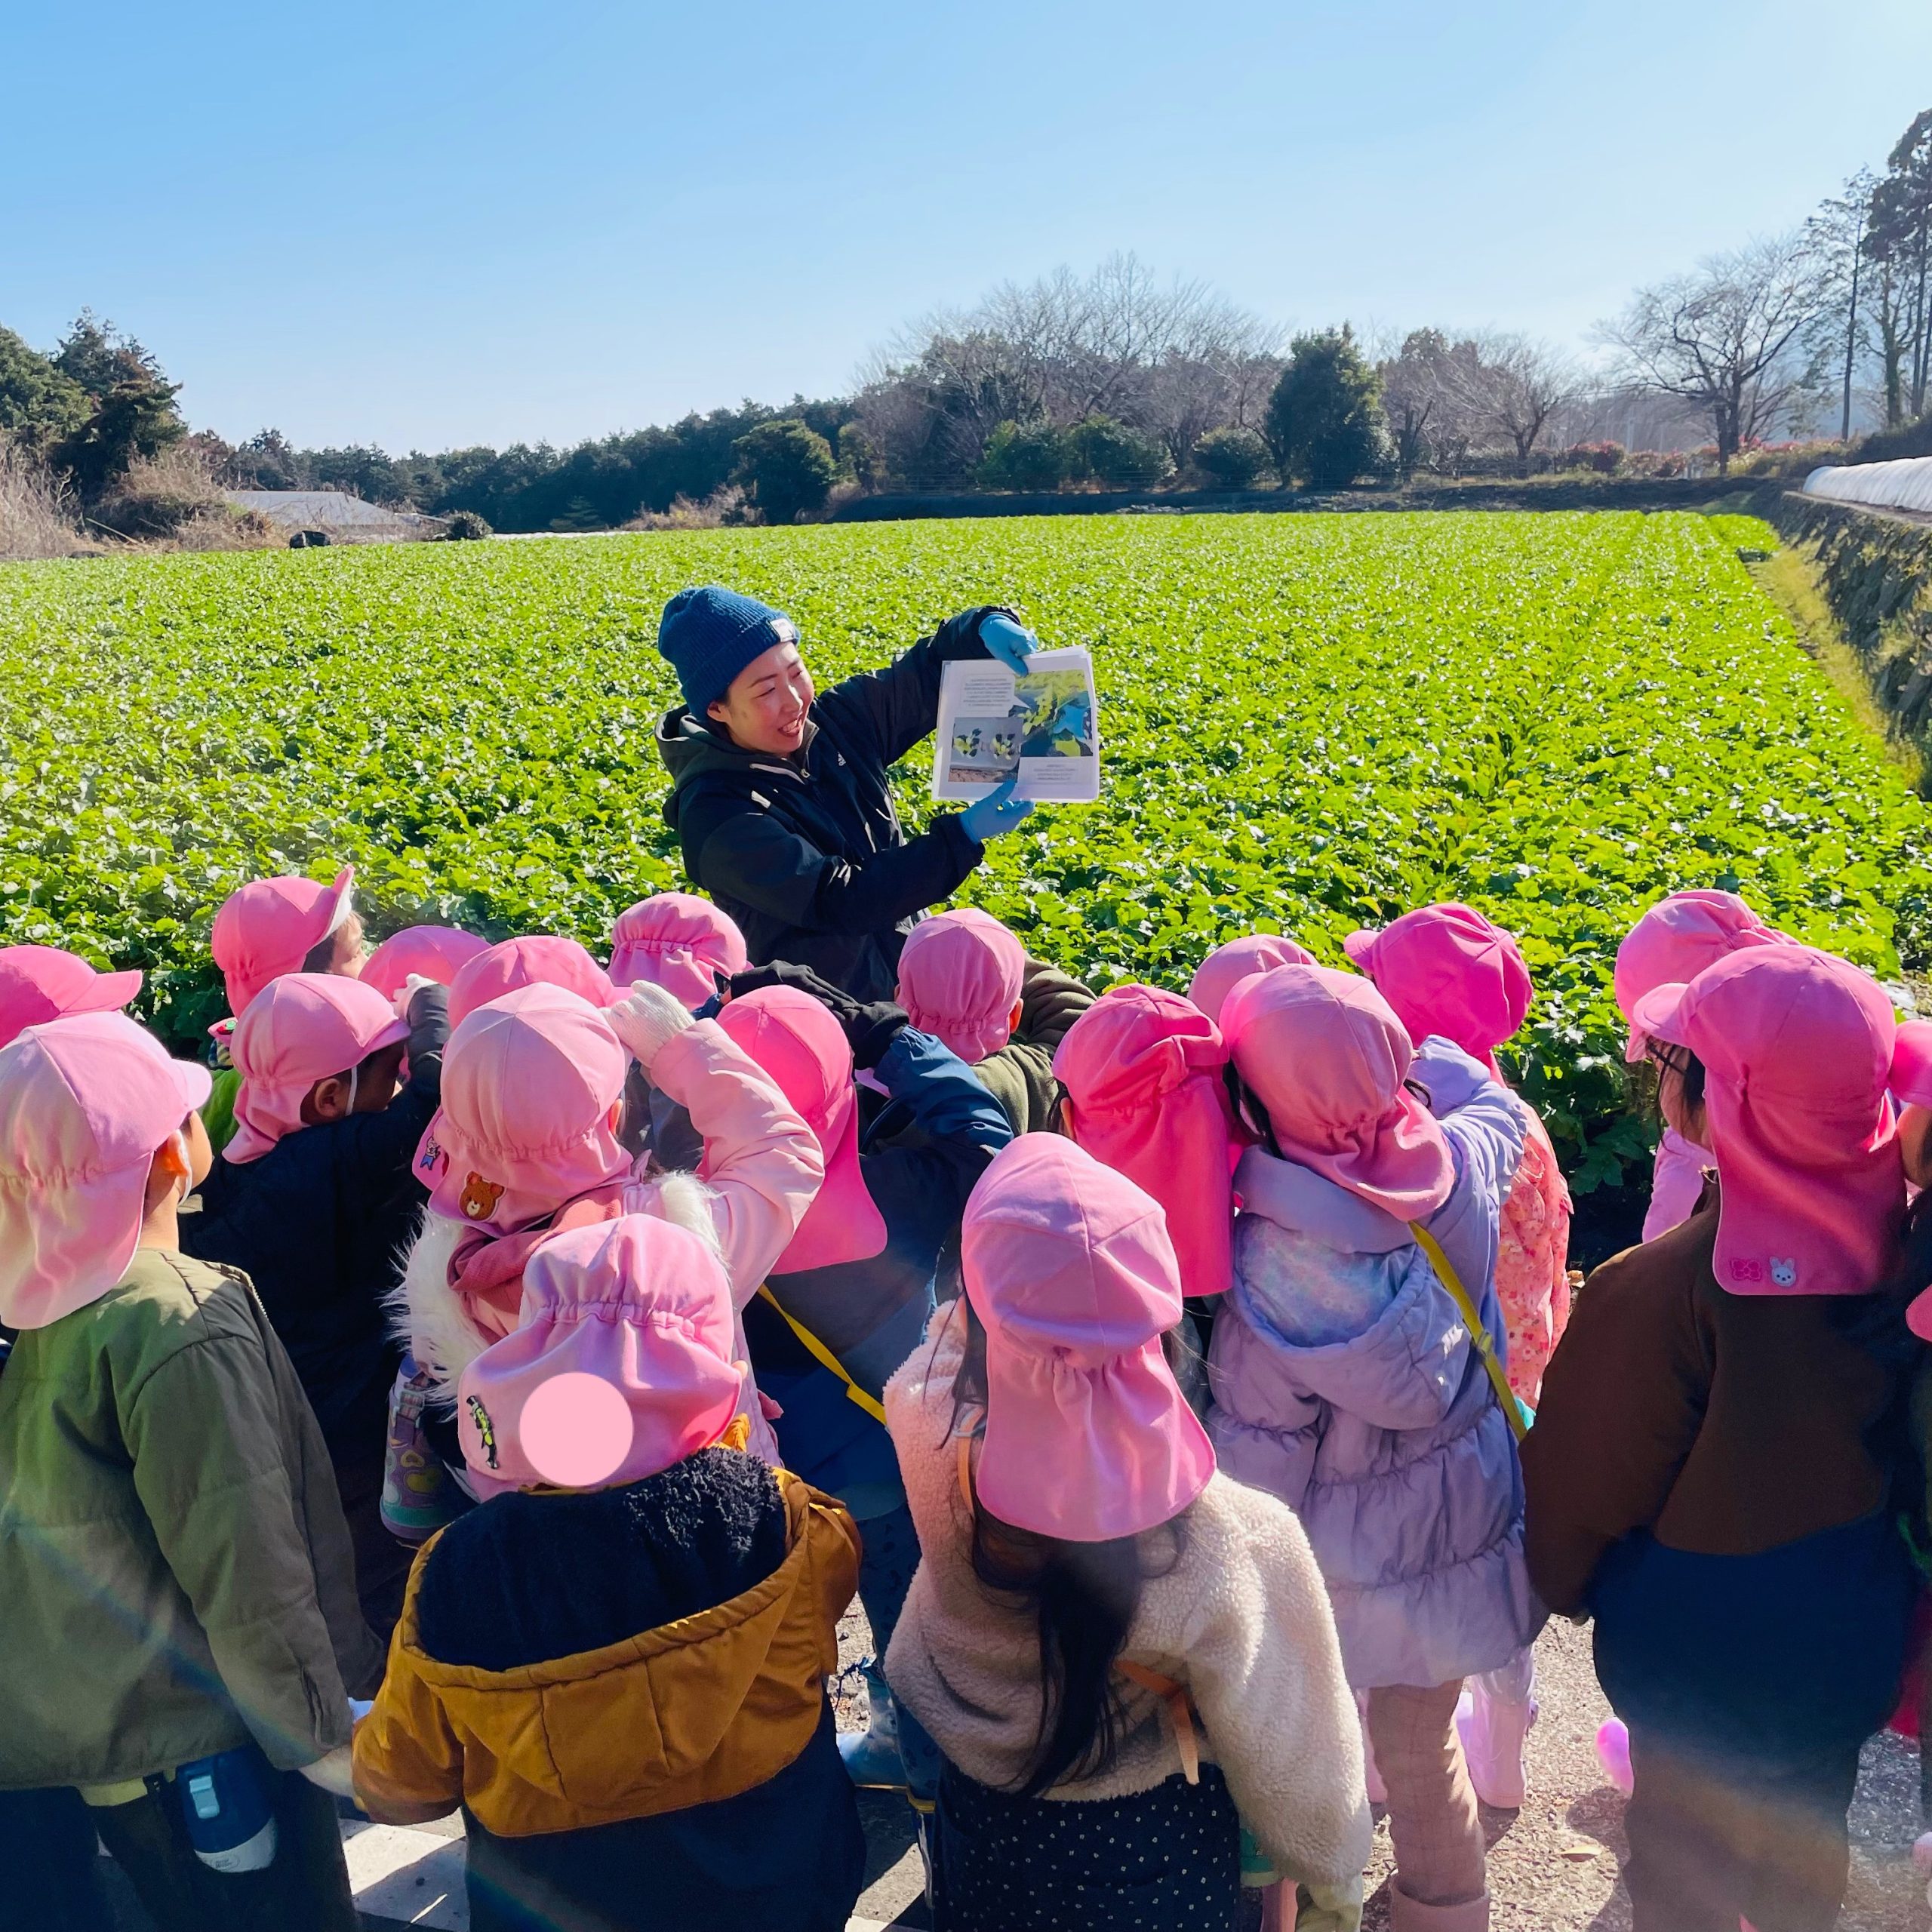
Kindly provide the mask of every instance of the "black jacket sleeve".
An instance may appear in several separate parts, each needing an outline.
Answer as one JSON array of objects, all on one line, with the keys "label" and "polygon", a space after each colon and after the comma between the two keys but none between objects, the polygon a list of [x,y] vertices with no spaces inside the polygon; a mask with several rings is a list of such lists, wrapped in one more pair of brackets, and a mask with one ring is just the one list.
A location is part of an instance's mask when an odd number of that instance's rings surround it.
[{"label": "black jacket sleeve", "polygon": [[735,900],[800,930],[844,934],[881,931],[949,897],[980,862],[984,848],[965,832],[960,814],[942,814],[923,833],[897,846],[884,848],[859,863],[826,853],[765,813],[748,806],[721,821],[706,838],[695,864],[699,881],[715,898]]},{"label": "black jacket sleeve", "polygon": [[818,707],[832,711],[847,728],[866,735],[876,748],[881,764],[890,766],[933,732],[936,726],[942,674],[945,663],[959,660],[986,659],[989,654],[978,635],[980,621],[995,612],[1013,615],[1004,606],[983,606],[969,610],[942,624],[934,635],[909,649],[881,670],[856,674],[819,697]]},{"label": "black jacket sleeve", "polygon": [[417,1145],[440,1104],[440,1082],[444,1051],[450,1031],[448,991],[445,987],[432,986],[420,989],[411,1004],[408,1059],[410,1080],[385,1109],[373,1114],[352,1115],[340,1125],[337,1155],[349,1185],[373,1193],[394,1186],[399,1174],[407,1175]]}]

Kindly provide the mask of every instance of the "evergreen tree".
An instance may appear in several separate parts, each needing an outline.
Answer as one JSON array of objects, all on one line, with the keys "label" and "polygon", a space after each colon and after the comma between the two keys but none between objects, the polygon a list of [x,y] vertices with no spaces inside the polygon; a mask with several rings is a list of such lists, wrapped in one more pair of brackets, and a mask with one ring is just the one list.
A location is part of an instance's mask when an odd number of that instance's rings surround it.
[{"label": "evergreen tree", "polygon": [[1291,345],[1290,360],[1271,396],[1266,415],[1265,432],[1279,472],[1320,491],[1346,488],[1360,476],[1382,466],[1388,441],[1378,377],[1360,352],[1349,325],[1343,328],[1297,337]]}]

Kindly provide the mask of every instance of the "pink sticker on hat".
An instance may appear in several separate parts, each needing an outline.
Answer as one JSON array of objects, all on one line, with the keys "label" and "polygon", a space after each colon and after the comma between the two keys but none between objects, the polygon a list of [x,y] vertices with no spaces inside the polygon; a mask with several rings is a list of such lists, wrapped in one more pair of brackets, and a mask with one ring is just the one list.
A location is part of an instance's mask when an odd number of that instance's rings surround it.
[{"label": "pink sticker on hat", "polygon": [[523,1405],[518,1426],[524,1455],[543,1480],[562,1488],[588,1488],[605,1482],[621,1467],[632,1447],[634,1430],[630,1408],[617,1387],[595,1375],[574,1371],[558,1374],[536,1388]]}]

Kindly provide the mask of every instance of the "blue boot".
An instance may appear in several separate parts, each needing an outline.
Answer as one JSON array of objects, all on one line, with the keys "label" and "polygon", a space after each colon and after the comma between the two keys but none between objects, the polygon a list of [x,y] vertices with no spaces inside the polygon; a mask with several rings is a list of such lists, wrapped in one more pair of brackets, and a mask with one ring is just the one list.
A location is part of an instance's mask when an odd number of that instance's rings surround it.
[{"label": "blue boot", "polygon": [[897,1709],[888,1687],[875,1659],[860,1666],[868,1693],[868,1726],[863,1733],[840,1733],[837,1744],[847,1772],[854,1786],[865,1789],[906,1789],[908,1782],[900,1752]]}]

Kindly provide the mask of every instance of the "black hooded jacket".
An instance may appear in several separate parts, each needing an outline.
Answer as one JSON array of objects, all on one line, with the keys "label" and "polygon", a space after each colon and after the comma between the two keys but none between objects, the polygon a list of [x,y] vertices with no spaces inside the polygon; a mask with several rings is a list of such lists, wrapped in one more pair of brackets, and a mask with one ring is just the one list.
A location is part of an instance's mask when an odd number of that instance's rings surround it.
[{"label": "black hooded jacket", "polygon": [[890,998],[896,989],[899,952],[914,915],[949,898],[981,860],[984,848],[968,835],[957,812],[939,815],[924,832],[907,840],[894,810],[888,768],[934,731],[943,665],[989,655],[977,636],[980,622],[1000,606],[961,613],[881,670],[853,676],[815,699],[801,749],[789,758],[747,751],[681,706],[669,712],[657,730],[657,746],[674,781],[664,814],[680,839],[687,877],[740,924],[753,965],[779,960],[804,965],[860,999]]}]

